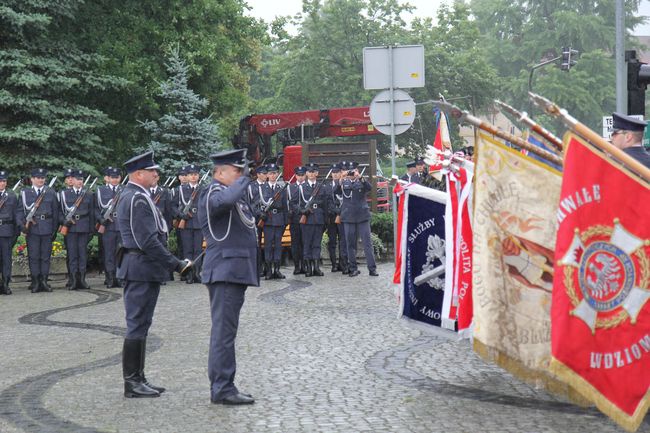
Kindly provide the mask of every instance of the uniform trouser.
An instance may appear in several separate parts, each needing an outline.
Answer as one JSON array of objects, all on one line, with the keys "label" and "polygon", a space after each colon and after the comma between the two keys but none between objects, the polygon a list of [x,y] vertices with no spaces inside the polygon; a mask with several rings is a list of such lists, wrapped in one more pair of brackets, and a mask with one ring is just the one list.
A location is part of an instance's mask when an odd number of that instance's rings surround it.
[{"label": "uniform trouser", "polygon": [[337,244],[339,249],[339,257],[340,261],[345,261],[347,257],[347,250],[344,233],[344,228],[342,223],[340,224],[332,223],[327,225],[328,243],[327,245],[329,256],[332,259],[336,257],[336,250]]},{"label": "uniform trouser", "polygon": [[87,248],[89,240],[89,233],[73,232],[69,232],[66,236],[66,244],[68,259],[69,272],[75,272],[85,273],[87,266]]},{"label": "uniform trouser", "polygon": [[303,260],[304,256],[303,252],[302,233],[301,226],[298,221],[290,224],[291,246],[291,253],[293,260],[298,261]]},{"label": "uniform trouser", "polygon": [[50,234],[43,235],[27,234],[26,239],[28,254],[30,273],[34,276],[42,275],[46,276],[49,275],[51,252],[52,254],[52,235]]},{"label": "uniform trouser", "polygon": [[2,275],[6,279],[11,278],[12,264],[12,249],[13,237],[0,237],[0,259]]},{"label": "uniform trouser", "polygon": [[201,254],[202,250],[202,245],[203,235],[201,229],[184,229],[180,231],[180,233],[184,257],[193,260]]},{"label": "uniform trouser", "polygon": [[125,338],[130,339],[140,339],[145,338],[152,323],[153,316],[160,290],[160,282],[153,282],[131,281],[127,280],[124,289],[124,298],[126,325],[127,326]]},{"label": "uniform trouser", "polygon": [[243,305],[247,286],[239,284],[220,282],[207,284],[209,293],[212,323],[208,364],[208,374],[211,386],[211,396],[212,400],[225,398],[238,392],[234,382],[236,370],[235,341],[238,329],[240,312]]},{"label": "uniform trouser", "polygon": [[105,271],[108,273],[116,273],[116,255],[118,247],[120,240],[120,231],[106,231],[102,236],[102,241],[104,252],[104,261]]},{"label": "uniform trouser", "polygon": [[347,247],[347,256],[349,265],[349,269],[352,273],[358,269],[356,260],[357,240],[359,237],[361,238],[369,271],[376,271],[376,266],[370,232],[370,222],[368,221],[357,223],[344,223],[344,229]]},{"label": "uniform trouser", "polygon": [[324,225],[320,224],[301,224],[303,247],[303,257],[307,260],[320,260],[321,252],[321,244]]},{"label": "uniform trouser", "polygon": [[183,259],[185,258],[182,244],[181,232],[183,231],[179,229],[175,229],[175,231],[177,250],[176,252],[179,259]]},{"label": "uniform trouser", "polygon": [[281,244],[284,231],[284,226],[272,226],[266,225],[263,227],[264,237],[264,258],[266,262],[280,262],[282,254],[282,246]]}]

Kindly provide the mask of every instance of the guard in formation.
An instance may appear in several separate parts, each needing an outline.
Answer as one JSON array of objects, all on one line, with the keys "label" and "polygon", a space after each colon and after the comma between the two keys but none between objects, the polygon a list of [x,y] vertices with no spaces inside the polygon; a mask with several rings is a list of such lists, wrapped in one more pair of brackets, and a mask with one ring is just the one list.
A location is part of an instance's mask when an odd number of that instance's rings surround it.
[{"label": "guard in formation", "polygon": [[105,282],[106,287],[110,288],[121,287],[116,275],[116,255],[120,239],[119,229],[117,223],[117,208],[123,188],[121,184],[122,179],[120,169],[115,167],[109,166],[104,171],[106,184],[98,187],[96,193],[96,199],[95,218],[97,222],[97,231],[99,234],[103,252],[103,262],[106,279]]},{"label": "guard in formation", "polygon": [[303,255],[306,269],[305,276],[307,277],[324,275],[320,269],[321,243],[324,229],[328,198],[326,190],[322,188],[322,182],[317,182],[318,172],[318,165],[314,163],[310,163],[305,166],[307,171],[307,181],[299,186],[298,190],[301,231],[303,246]]},{"label": "guard in formation", "polygon": [[287,199],[289,214],[288,221],[290,226],[291,246],[291,253],[294,265],[293,275],[304,274],[306,269],[303,252],[302,234],[300,222],[301,217],[299,203],[300,205],[300,191],[302,186],[305,182],[306,176],[306,167],[299,166],[294,169],[295,177],[295,183],[290,184],[287,190]]},{"label": "guard in formation", "polygon": [[261,201],[262,211],[260,217],[263,223],[265,267],[266,270],[265,279],[283,279],[286,277],[280,272],[280,268],[282,253],[282,239],[288,220],[288,212],[286,188],[278,183],[279,169],[277,165],[273,164],[268,164],[266,168],[268,175],[268,181],[261,186]]},{"label": "guard in formation", "polygon": [[[199,165],[191,164],[185,167],[188,182],[180,187],[178,191],[178,210],[176,214],[179,222],[177,227],[182,245],[182,250],[184,257],[193,259],[198,257],[202,251],[202,244],[203,240],[200,223],[196,217],[198,209],[198,205],[201,188],[199,184]],[[191,284],[196,282],[200,282],[200,269],[190,270],[186,278],[186,283]]]},{"label": "guard in formation", "polygon": [[377,276],[375,260],[370,231],[370,211],[367,201],[368,195],[372,187],[366,179],[360,176],[357,162],[342,163],[342,167],[346,172],[346,176],[342,177],[341,181],[335,192],[342,195],[342,202],[340,214],[345,233],[349,271],[348,276],[354,277],[359,275],[356,257],[356,250],[358,239],[361,238],[370,276]]},{"label": "guard in formation", "polygon": [[[331,262],[331,272],[339,272],[348,273],[347,256],[347,247],[345,242],[344,227],[340,220],[340,215],[343,196],[335,193],[336,188],[340,183],[342,174],[341,165],[337,163],[332,165],[330,169],[331,171],[332,180],[326,182],[324,186],[327,194],[328,200],[326,224],[326,229],[328,237],[328,241],[327,245],[329,257]],[[338,251],[338,262],[337,259],[337,249]]]},{"label": "guard in formation", "polygon": [[24,188],[21,192],[21,204],[23,211],[20,224],[26,235],[28,254],[29,267],[32,278],[29,288],[33,294],[42,291],[51,293],[52,289],[48,282],[53,239],[59,225],[61,214],[56,193],[50,186],[45,184],[48,171],[43,168],[34,168],[31,173],[31,188]]},{"label": "guard in formation", "polygon": [[0,269],[2,273],[0,280],[0,294],[9,295],[12,293],[10,286],[12,266],[12,250],[19,232],[20,209],[18,205],[18,198],[12,190],[7,189],[8,172],[0,169]]},{"label": "guard in formation", "polygon": [[160,290],[161,283],[168,280],[170,271],[175,270],[182,274],[188,271],[192,264],[189,260],[179,260],[166,248],[168,228],[163,216],[153,202],[150,189],[154,186],[158,167],[153,159],[153,152],[148,152],[131,159],[124,164],[129,175],[129,181],[122,192],[117,207],[117,224],[120,234],[121,246],[117,261],[117,277],[125,282],[124,295],[126,326],[122,361],[124,384],[124,394],[126,398],[157,397],[166,389],[149,384],[145,376],[146,341]]},{"label": "guard in formation", "polygon": [[265,185],[268,178],[266,165],[261,165],[256,170],[256,179],[248,185],[247,189],[248,193],[249,201],[252,205],[256,216],[257,224],[258,245],[261,247],[258,250],[258,275],[263,276],[267,275],[268,271],[265,259],[264,250],[262,246],[263,226],[260,222],[262,218],[262,208],[263,186]]},{"label": "guard in formation", "polygon": [[88,189],[84,187],[84,174],[82,170],[69,168],[66,172],[66,179],[71,178],[72,187],[64,189],[59,193],[59,201],[61,208],[62,221],[60,231],[64,236],[67,255],[69,280],[67,284],[68,290],[89,289],[86,279],[88,243],[91,236],[95,229],[94,219],[95,214],[93,193],[88,194]]},{"label": "guard in formation", "polygon": [[248,198],[249,191],[248,162],[245,158],[245,149],[222,152],[211,156],[214,167],[212,184],[202,192],[199,205],[199,218],[207,245],[201,281],[207,286],[209,292],[212,324],[208,362],[208,374],[210,382],[211,401],[216,404],[239,405],[254,403],[254,397],[239,391],[234,383],[236,370],[235,340],[239,324],[240,313],[248,286],[259,286],[259,276],[257,270],[257,257],[258,243],[255,214]]}]

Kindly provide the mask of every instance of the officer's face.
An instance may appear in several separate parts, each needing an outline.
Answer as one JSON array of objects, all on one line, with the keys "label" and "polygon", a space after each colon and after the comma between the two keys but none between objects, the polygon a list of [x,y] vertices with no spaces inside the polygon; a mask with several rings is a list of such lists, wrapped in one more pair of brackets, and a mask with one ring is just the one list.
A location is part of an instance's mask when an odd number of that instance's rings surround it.
[{"label": "officer's face", "polygon": [[305,175],[303,174],[299,174],[301,175],[296,175],[296,182],[301,183],[305,181]]},{"label": "officer's face", "polygon": [[4,190],[6,188],[7,182],[5,179],[0,179],[0,190]]},{"label": "officer's face", "polygon": [[316,180],[318,175],[318,171],[313,171],[309,170],[311,171],[307,171],[307,179],[308,177],[309,181],[313,181],[312,182]]},{"label": "officer's face", "polygon": [[242,169],[229,165],[223,165],[215,167],[214,178],[224,185],[228,186],[235,182],[242,174]]},{"label": "officer's face", "polygon": [[183,175],[178,175],[179,181],[182,185],[183,184],[187,183],[187,175]]},{"label": "officer's face", "polygon": [[130,180],[144,188],[150,188],[155,185],[156,170],[154,169],[149,170],[143,169],[141,170],[137,170],[130,175]]},{"label": "officer's face", "polygon": [[339,171],[332,171],[332,176],[333,180],[339,180],[341,176],[341,172]]},{"label": "officer's face", "polygon": [[258,173],[257,176],[258,180],[262,182],[266,182],[266,181],[268,177],[267,173]]},{"label": "officer's face", "polygon": [[279,173],[275,171],[273,171],[268,173],[268,177],[270,182],[276,182]]},{"label": "officer's face", "polygon": [[121,181],[121,176],[117,175],[115,176],[111,176],[109,177],[109,181],[110,185],[115,186],[119,185]]},{"label": "officer's face", "polygon": [[82,178],[73,178],[74,186],[74,187],[78,188],[82,188],[83,186],[84,179]]},{"label": "officer's face", "polygon": [[424,173],[424,169],[425,165],[423,164],[417,164],[416,167],[418,172],[422,173],[423,171]]},{"label": "officer's face", "polygon": [[37,176],[39,177],[31,177],[31,181],[32,185],[38,188],[40,188],[44,186],[45,182],[45,177]]},{"label": "officer's face", "polygon": [[74,178],[73,176],[69,176],[65,178],[64,182],[67,187],[72,188],[74,185]]},{"label": "officer's face", "polygon": [[417,172],[417,168],[415,167],[410,167],[406,170],[408,170],[408,174],[412,175],[416,173]]},{"label": "officer's face", "polygon": [[194,184],[198,182],[199,178],[199,173],[189,173],[187,176],[188,183],[189,182]]}]

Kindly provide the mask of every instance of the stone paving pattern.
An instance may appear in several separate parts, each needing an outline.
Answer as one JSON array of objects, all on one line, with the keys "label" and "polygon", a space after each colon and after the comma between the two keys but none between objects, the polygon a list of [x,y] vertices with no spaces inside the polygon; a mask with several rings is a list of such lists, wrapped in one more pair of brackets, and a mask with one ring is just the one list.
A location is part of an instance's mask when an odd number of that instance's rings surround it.
[{"label": "stone paving pattern", "polygon": [[[237,348],[238,363],[237,384],[242,391],[253,394],[257,400],[254,406],[228,407],[210,404],[206,365],[210,320],[206,287],[175,282],[163,287],[148,343],[147,376],[152,383],[165,386],[169,390],[158,399],[125,399],[122,394],[121,347],[124,322],[121,289],[102,290],[100,278],[89,280],[96,291],[72,292],[62,289],[63,281],[54,283],[54,293],[29,294],[24,283],[15,285],[14,295],[0,297],[0,432],[434,432],[457,433],[490,432],[616,432],[623,431],[597,411],[571,405],[518,380],[500,368],[483,361],[472,352],[468,342],[448,341],[397,319],[396,301],[390,281],[391,264],[379,266],[380,277],[368,277],[367,271],[357,278],[328,273],[322,278],[293,277],[286,267],[287,280],[264,282],[261,288],[249,288],[241,317]],[[638,431],[650,432],[647,419]]]}]

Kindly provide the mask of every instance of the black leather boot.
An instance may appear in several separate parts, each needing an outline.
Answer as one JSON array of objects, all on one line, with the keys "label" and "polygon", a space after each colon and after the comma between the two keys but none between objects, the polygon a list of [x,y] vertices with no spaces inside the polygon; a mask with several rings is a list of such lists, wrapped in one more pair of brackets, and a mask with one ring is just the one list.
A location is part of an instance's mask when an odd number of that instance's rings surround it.
[{"label": "black leather boot", "polygon": [[275,276],[273,272],[272,266],[270,262],[265,262],[264,265],[264,279],[267,280],[275,279]]},{"label": "black leather boot", "polygon": [[161,394],[167,390],[163,387],[155,386],[149,383],[146,378],[144,373],[146,354],[146,337],[142,340],[141,351],[141,355],[140,374],[143,380],[144,385],[145,384],[150,388],[156,391]]},{"label": "black leather boot", "polygon": [[69,276],[69,283],[68,290],[78,290],[78,280],[77,273],[70,273]]},{"label": "black leather boot", "polygon": [[186,284],[193,284],[194,282],[194,271],[195,270],[191,269],[185,274],[185,280]]},{"label": "black leather boot", "polygon": [[159,397],[160,393],[147,385],[143,374],[144,358],[143,348],[144,344],[144,339],[125,339],[123,347],[123,356],[122,361],[124,384],[124,396],[127,398],[150,398]]},{"label": "black leather boot", "polygon": [[310,277],[313,276],[312,262],[314,261],[310,260],[305,260],[305,275],[306,277]]},{"label": "black leather boot", "polygon": [[122,286],[119,279],[116,276],[116,272],[114,271],[109,275],[111,275],[112,283],[110,287],[111,288],[121,288]]},{"label": "black leather boot", "polygon": [[48,281],[48,275],[40,275],[39,286],[39,290],[42,291],[48,292],[52,292],[52,287],[48,284],[47,279]]},{"label": "black leather boot", "polygon": [[12,292],[9,286],[10,281],[10,277],[5,277],[3,278],[4,288],[4,294],[7,295],[11,295],[12,293]]},{"label": "black leather boot", "polygon": [[314,261],[313,259],[313,270],[312,272],[314,276],[324,276],[324,273],[321,271],[320,266],[320,261],[319,259],[315,259]]},{"label": "black leather boot", "polygon": [[77,283],[77,287],[82,290],[89,290],[90,288],[89,286],[85,280],[86,273],[84,272],[79,272],[77,278],[78,278]]},{"label": "black leather boot", "polygon": [[336,258],[334,256],[330,256],[331,264],[331,272],[334,273],[339,271],[339,268],[337,264]]},{"label": "black leather boot", "polygon": [[274,275],[276,279],[283,279],[287,278],[280,272],[280,264],[281,263],[277,262],[273,264],[274,268],[274,272],[273,275]]},{"label": "black leather boot", "polygon": [[297,275],[301,273],[301,269],[300,262],[301,261],[293,259],[294,264],[294,268],[293,275]]},{"label": "black leather boot", "polygon": [[39,284],[40,276],[31,274],[31,280],[29,288],[32,293],[37,293],[39,290]]},{"label": "black leather boot", "polygon": [[0,281],[0,294],[6,294],[5,291],[4,279],[3,277]]}]

